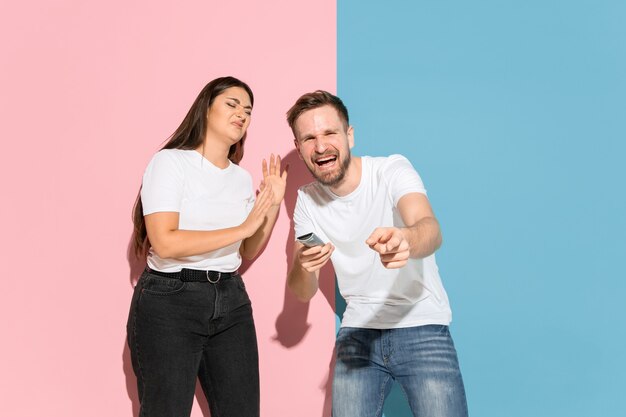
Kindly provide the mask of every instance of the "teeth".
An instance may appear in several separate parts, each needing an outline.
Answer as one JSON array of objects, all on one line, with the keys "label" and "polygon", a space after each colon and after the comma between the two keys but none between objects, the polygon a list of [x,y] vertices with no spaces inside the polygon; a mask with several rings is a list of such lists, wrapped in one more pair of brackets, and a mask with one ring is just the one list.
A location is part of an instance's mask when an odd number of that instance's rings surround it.
[{"label": "teeth", "polygon": [[336,157],[331,157],[327,158],[321,158],[315,161],[318,163],[326,163],[332,161],[336,159]]}]

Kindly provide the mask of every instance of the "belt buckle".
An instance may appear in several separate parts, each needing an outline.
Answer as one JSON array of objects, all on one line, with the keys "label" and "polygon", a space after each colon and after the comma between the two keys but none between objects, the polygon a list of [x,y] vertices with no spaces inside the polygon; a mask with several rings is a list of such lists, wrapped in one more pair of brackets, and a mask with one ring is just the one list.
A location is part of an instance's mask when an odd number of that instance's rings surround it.
[{"label": "belt buckle", "polygon": [[221,272],[219,271],[217,271],[218,275],[218,277],[216,281],[211,280],[209,273],[211,271],[207,270],[206,273],[207,279],[210,283],[215,284],[219,282],[221,278]]}]

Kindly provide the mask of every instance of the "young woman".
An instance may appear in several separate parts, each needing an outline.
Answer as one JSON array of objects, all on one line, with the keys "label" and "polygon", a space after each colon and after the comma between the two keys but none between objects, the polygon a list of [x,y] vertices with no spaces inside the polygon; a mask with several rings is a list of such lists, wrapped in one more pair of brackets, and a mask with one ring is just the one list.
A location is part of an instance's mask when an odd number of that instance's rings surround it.
[{"label": "young woman", "polygon": [[253,105],[253,93],[246,84],[232,77],[214,79],[204,87],[181,124],[161,151],[155,154],[145,171],[141,190],[134,209],[135,238],[134,243],[136,253],[147,252],[147,267],[135,288],[127,328],[133,366],[137,379],[142,417],[181,417],[190,415],[197,377],[201,383],[213,417],[255,417],[259,415],[259,383],[257,342],[250,301],[238,270],[242,257],[253,259],[266,242],[275,223],[285,189],[287,173],[281,171],[281,159],[273,155],[262,163],[263,179],[256,199],[250,174],[237,165],[243,156],[243,147]]}]

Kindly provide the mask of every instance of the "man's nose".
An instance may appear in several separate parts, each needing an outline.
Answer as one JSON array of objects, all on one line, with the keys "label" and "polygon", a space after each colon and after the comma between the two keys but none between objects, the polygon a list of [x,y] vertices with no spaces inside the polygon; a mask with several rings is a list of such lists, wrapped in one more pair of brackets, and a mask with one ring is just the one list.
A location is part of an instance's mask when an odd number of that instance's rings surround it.
[{"label": "man's nose", "polygon": [[323,137],[319,137],[315,139],[315,151],[318,153],[322,153],[327,149],[327,145],[326,142]]}]

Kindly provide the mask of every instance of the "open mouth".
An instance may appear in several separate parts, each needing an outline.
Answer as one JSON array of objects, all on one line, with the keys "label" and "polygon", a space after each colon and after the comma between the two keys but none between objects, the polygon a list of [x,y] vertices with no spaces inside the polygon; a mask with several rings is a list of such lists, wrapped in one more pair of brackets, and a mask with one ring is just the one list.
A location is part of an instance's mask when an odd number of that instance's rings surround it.
[{"label": "open mouth", "polygon": [[315,160],[315,164],[320,167],[332,166],[337,159],[337,155],[330,155],[328,156],[324,156]]}]

